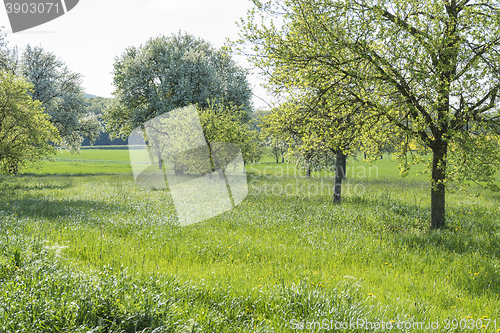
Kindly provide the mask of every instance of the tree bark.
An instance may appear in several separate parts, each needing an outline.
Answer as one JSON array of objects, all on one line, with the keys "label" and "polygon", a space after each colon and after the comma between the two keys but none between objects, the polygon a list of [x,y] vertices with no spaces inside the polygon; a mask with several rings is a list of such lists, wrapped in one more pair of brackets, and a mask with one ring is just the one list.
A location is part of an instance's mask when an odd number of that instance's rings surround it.
[{"label": "tree bark", "polygon": [[162,158],[161,154],[159,154],[157,155],[158,159],[158,166],[161,171],[163,167],[162,164]]},{"label": "tree bark", "polygon": [[342,182],[346,177],[346,172],[345,174],[346,166],[346,157],[347,157],[341,150],[337,150],[336,152],[335,171],[335,182],[333,198],[333,203],[336,204],[340,204],[341,202],[341,189]]},{"label": "tree bark", "polygon": [[174,161],[174,174],[180,176],[178,175],[183,175],[184,173],[184,169],[183,171],[182,165],[178,165],[180,164]]},{"label": "tree bark", "polygon": [[19,162],[16,160],[12,161],[11,160],[9,167],[9,173],[13,175],[18,175],[19,171]]},{"label": "tree bark", "polygon": [[431,191],[431,229],[439,229],[445,227],[445,189],[446,161],[446,156],[448,147],[446,142],[435,143],[433,150],[432,172]]},{"label": "tree bark", "polygon": [[311,177],[311,168],[308,162],[306,169],[306,177],[309,178]]}]

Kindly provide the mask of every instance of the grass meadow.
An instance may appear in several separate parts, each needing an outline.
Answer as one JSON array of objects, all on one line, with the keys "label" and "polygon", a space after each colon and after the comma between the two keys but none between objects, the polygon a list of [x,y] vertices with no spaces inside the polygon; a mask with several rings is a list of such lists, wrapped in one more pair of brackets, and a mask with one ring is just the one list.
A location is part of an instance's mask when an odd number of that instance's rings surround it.
[{"label": "grass meadow", "polygon": [[331,204],[333,175],[314,173],[310,180],[290,165],[273,163],[269,157],[258,164],[247,165],[249,195],[239,206],[214,218],[185,227],[178,227],[175,209],[168,190],[146,190],[135,186],[126,150],[87,149],[76,155],[60,152],[54,161],[15,177],[0,175],[0,332],[368,332],[500,332],[500,195],[474,186],[465,190],[450,188],[447,197],[447,229],[430,232],[430,192],[426,174],[402,178],[398,175],[397,162],[386,157],[372,164],[350,158],[341,206]]}]

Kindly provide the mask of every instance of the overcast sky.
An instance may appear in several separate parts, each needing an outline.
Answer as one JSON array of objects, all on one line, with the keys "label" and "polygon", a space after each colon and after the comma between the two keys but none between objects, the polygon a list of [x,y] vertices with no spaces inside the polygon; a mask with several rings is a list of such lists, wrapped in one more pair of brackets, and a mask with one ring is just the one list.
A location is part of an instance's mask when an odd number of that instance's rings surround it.
[{"label": "overcast sky", "polygon": [[[25,31],[12,34],[5,7],[0,8],[0,25],[5,27],[2,31],[8,33],[6,38],[10,47],[17,46],[22,50],[27,44],[42,46],[46,51],[50,51],[66,63],[69,69],[83,74],[83,85],[87,93],[103,97],[110,97],[113,90],[111,74],[115,57],[120,55],[128,46],[139,46],[152,37],[163,35],[167,36],[180,31],[189,33],[206,40],[216,47],[223,46],[227,38],[234,40],[238,37],[239,30],[236,22],[243,18],[252,6],[252,0],[80,0],[78,5],[64,15],[52,21]],[[250,81],[255,94],[267,100],[255,77],[250,77]],[[249,65],[242,56],[235,59],[242,66],[249,68]],[[263,108],[266,104],[254,97],[254,106]]]}]

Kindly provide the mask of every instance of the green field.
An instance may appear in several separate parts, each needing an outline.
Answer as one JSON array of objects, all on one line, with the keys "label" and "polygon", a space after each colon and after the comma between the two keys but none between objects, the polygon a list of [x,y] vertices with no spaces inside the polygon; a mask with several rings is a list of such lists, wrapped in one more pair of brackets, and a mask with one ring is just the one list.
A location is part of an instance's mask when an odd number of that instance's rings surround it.
[{"label": "green field", "polygon": [[23,171],[24,174],[92,174],[115,173],[120,173],[131,172],[130,159],[127,150],[121,149],[91,149],[82,147],[79,154],[66,151],[60,151],[53,157],[53,161],[48,161],[36,166]]},{"label": "green field", "polygon": [[[390,324],[395,332],[429,332],[500,331],[500,195],[473,186],[466,191],[452,188],[447,197],[447,229],[430,232],[430,193],[426,175],[399,178],[396,163],[387,157],[372,164],[350,159],[343,191],[343,202],[341,206],[331,205],[332,174],[315,174],[309,179],[290,165],[273,163],[269,157],[260,163],[247,165],[249,195],[239,206],[214,218],[186,227],[178,227],[172,199],[167,190],[143,190],[134,184],[126,150],[88,149],[77,155],[59,152],[54,161],[16,177],[0,176],[0,332],[323,332],[336,327],[345,332],[386,331]],[[431,323],[438,326],[436,330],[424,329]]]}]

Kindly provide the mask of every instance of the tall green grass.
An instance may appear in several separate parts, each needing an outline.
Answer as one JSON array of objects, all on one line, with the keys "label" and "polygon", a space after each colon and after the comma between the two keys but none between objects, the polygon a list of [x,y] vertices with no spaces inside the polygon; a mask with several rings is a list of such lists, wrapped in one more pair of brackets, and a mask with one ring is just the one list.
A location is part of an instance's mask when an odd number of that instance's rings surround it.
[{"label": "tall green grass", "polygon": [[[447,229],[429,232],[430,206],[428,184],[424,175],[400,180],[394,161],[384,159],[376,162],[378,174],[372,168],[372,177],[361,173],[364,161],[350,162],[355,171],[344,185],[342,205],[331,205],[332,176],[325,174],[308,179],[290,168],[285,172],[275,164],[248,165],[250,195],[233,210],[203,222],[186,227],[178,227],[175,209],[167,190],[148,191],[136,187],[130,173],[111,175],[30,175],[0,178],[0,332],[27,332],[289,332],[326,320],[339,323],[361,320],[394,324],[408,322],[439,323],[439,332],[463,332],[459,324],[489,325],[482,330],[492,332],[500,328],[500,214],[500,195],[477,188],[451,191],[447,199]],[[355,332],[375,331],[371,328],[352,326],[344,331]],[[426,331],[417,325],[412,331]],[[305,331],[322,331],[318,327]],[[454,329],[452,319],[458,320]]]}]

